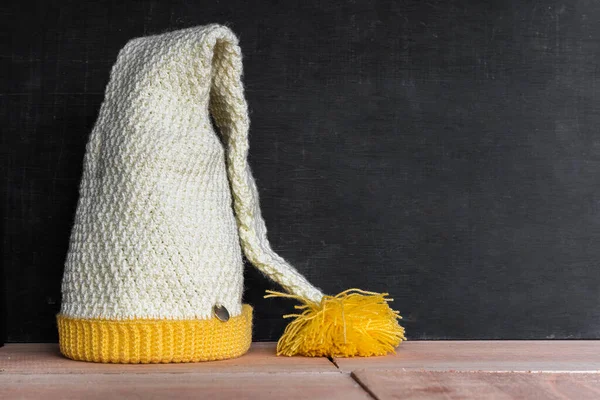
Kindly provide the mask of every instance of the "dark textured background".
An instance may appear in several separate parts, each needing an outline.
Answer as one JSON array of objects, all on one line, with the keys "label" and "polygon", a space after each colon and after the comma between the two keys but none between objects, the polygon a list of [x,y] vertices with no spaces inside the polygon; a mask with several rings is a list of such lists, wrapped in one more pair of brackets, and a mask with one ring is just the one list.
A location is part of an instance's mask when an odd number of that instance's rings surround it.
[{"label": "dark textured background", "polygon": [[[56,341],[55,315],[60,305],[60,281],[75,207],[85,145],[100,105],[110,69],[119,49],[132,37],[215,22],[228,24],[239,36],[245,63],[245,81],[251,113],[251,163],[259,187],[262,206],[273,247],[323,290],[333,294],[351,286],[390,292],[404,317],[409,339],[523,338],[600,338],[600,23],[600,2],[595,0],[561,1],[262,1],[70,1],[3,4],[1,8],[3,40],[0,109],[2,172],[2,255],[4,282],[6,341]],[[256,307],[255,340],[276,340],[285,325],[280,315],[291,310],[293,302],[261,299],[265,288],[276,288],[248,265],[246,299]]]}]

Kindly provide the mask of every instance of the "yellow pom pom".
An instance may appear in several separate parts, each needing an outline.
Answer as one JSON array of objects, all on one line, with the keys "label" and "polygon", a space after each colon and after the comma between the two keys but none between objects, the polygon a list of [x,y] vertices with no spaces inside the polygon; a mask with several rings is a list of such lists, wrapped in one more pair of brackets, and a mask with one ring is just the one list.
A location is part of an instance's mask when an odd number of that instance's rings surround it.
[{"label": "yellow pom pom", "polygon": [[357,289],[349,289],[335,296],[324,296],[319,304],[298,296],[268,290],[265,298],[282,297],[296,299],[304,304],[295,308],[304,311],[300,314],[285,315],[284,318],[295,318],[288,325],[278,343],[277,354],[289,356],[298,355],[320,357],[320,356],[333,357],[377,356],[395,352],[395,348],[405,339],[404,328],[399,325],[398,321],[401,317],[398,312],[391,309],[387,303],[393,299],[386,298],[387,293],[368,292]]}]

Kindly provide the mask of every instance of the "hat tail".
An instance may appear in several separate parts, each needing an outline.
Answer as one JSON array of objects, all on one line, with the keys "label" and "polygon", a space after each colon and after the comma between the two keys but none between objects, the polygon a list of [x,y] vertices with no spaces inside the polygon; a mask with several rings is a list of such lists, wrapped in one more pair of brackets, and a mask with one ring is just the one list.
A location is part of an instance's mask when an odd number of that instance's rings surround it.
[{"label": "hat tail", "polygon": [[212,81],[210,99],[210,110],[216,124],[225,140],[227,148],[227,167],[240,239],[244,253],[252,264],[283,287],[288,294],[271,292],[265,297],[291,297],[304,304],[296,307],[305,311],[301,314],[285,316],[295,318],[288,326],[278,345],[278,354],[316,356],[358,356],[382,355],[392,351],[404,338],[404,329],[398,324],[399,314],[388,306],[387,295],[353,289],[334,296],[326,296],[285,260],[273,251],[268,241],[266,225],[261,213],[257,188],[247,160],[249,145],[248,141],[249,119],[242,81],[242,56],[237,42],[230,39],[216,42],[212,62]]},{"label": "hat tail", "polygon": [[268,240],[265,222],[261,215],[257,187],[247,160],[249,145],[248,138],[249,122],[247,105],[241,80],[242,71],[241,52],[238,44],[225,41],[216,41],[212,63],[212,81],[210,99],[210,110],[214,120],[226,142],[227,171],[230,183],[240,239],[244,253],[250,262],[289,292],[317,302],[322,299],[323,293],[311,284],[292,266],[272,250]]}]

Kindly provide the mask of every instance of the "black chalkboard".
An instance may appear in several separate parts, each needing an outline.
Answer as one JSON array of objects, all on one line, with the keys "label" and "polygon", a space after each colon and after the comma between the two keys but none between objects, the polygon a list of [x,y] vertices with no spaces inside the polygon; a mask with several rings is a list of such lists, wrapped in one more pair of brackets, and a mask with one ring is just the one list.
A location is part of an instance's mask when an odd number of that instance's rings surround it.
[{"label": "black chalkboard", "polygon": [[[85,145],[99,109],[111,67],[121,46],[134,37],[215,22],[227,24],[238,34],[244,55],[246,91],[252,118],[250,160],[259,188],[263,212],[273,247],[319,287],[332,294],[350,287],[389,292],[401,310],[409,339],[505,339],[600,338],[600,1],[447,1],[340,0],[320,1],[65,1],[16,1],[2,7],[3,46],[0,103],[2,173],[2,248],[6,337],[9,342],[56,341],[55,315],[60,307],[60,283],[76,202]],[[266,288],[277,288],[248,265],[245,300],[255,306],[254,340],[276,340],[285,324],[280,315],[290,311],[294,302],[261,299]]]}]

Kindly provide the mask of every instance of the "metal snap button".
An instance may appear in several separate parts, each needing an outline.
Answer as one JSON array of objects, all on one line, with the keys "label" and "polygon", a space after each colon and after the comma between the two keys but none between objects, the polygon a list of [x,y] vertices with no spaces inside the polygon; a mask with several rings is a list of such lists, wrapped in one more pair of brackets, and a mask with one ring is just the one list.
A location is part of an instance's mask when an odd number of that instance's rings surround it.
[{"label": "metal snap button", "polygon": [[213,307],[213,312],[217,319],[218,319],[223,322],[227,322],[230,318],[230,315],[228,311],[224,306],[217,304],[216,303]]}]

